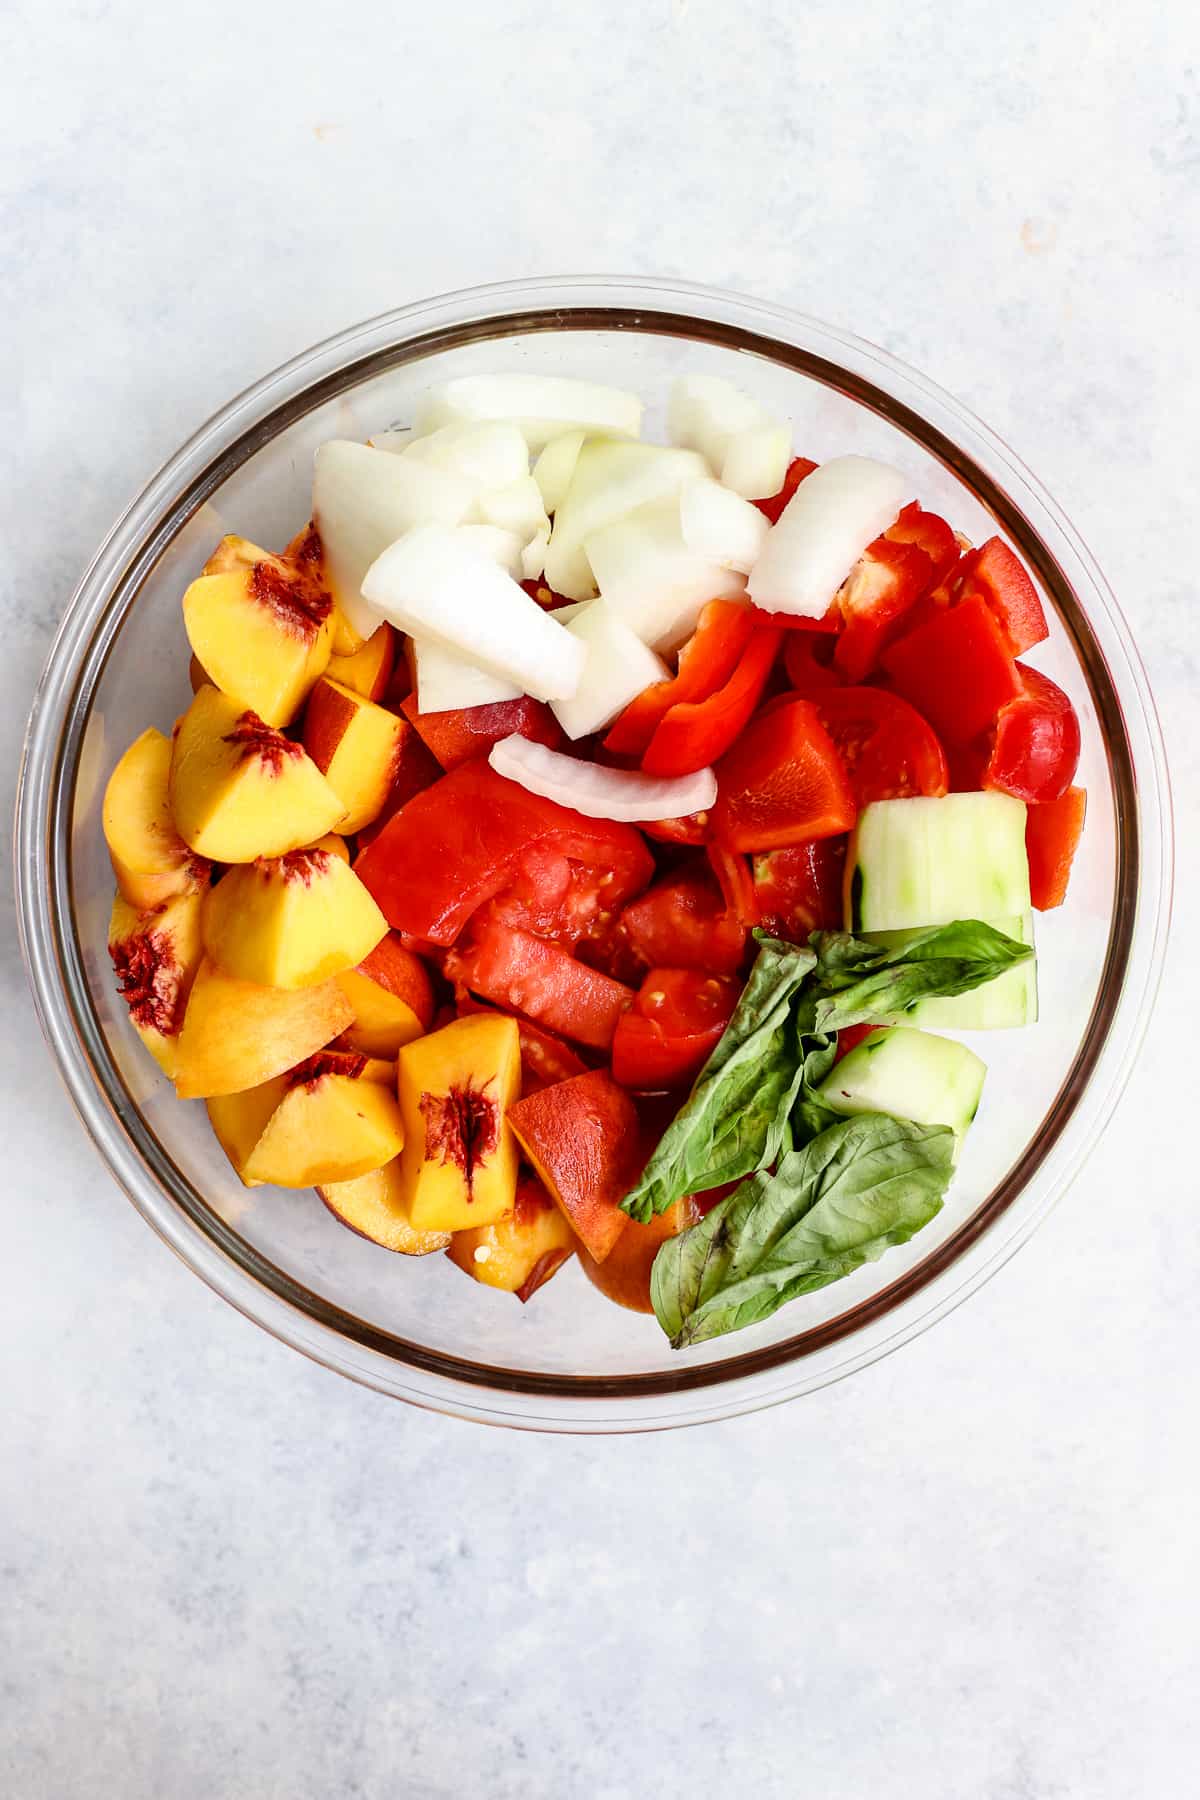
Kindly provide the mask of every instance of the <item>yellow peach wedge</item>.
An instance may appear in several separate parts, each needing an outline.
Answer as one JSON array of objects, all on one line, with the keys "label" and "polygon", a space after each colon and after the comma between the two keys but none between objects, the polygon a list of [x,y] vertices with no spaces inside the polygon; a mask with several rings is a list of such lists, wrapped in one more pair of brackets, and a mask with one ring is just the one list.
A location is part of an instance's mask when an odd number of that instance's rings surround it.
[{"label": "yellow peach wedge", "polygon": [[315,685],[306,708],[302,738],[310,758],[340,798],[346,810],[340,829],[352,834],[378,817],[388,798],[407,731],[406,721],[326,676]]},{"label": "yellow peach wedge", "polygon": [[346,863],[327,850],[309,848],[231,868],[207,896],[202,915],[206,954],[228,974],[267,986],[290,989],[309,987],[353,967],[372,951],[388,931],[385,919],[371,895]]},{"label": "yellow peach wedge", "polygon": [[240,1093],[284,1073],[325,1047],[352,1021],[351,1008],[334,980],[315,986],[288,991],[244,981],[223,973],[208,959],[203,960],[193,982],[179,1038],[175,1074],[176,1088],[180,1098],[206,1098]]},{"label": "yellow peach wedge", "polygon": [[183,597],[184,622],[191,648],[206,674],[223,692],[276,728],[289,723],[329,661],[333,644],[332,600],[316,582],[294,567],[242,539],[226,538],[200,577],[191,583]]},{"label": "yellow peach wedge", "polygon": [[398,1091],[406,1135],[402,1172],[409,1218],[416,1229],[456,1232],[494,1223],[512,1209],[516,1196],[517,1148],[506,1114],[521,1089],[519,1031],[515,1020],[495,1013],[462,1018],[400,1048],[397,1059]]},{"label": "yellow peach wedge", "polygon": [[372,702],[381,702],[387,692],[394,664],[396,635],[392,626],[385,622],[363,643],[362,648],[350,655],[333,654],[326,671],[329,678]]},{"label": "yellow peach wedge", "polygon": [[407,1255],[422,1256],[448,1247],[452,1240],[447,1232],[417,1230],[412,1224],[406,1204],[400,1158],[396,1158],[382,1167],[354,1180],[343,1182],[318,1184],[316,1190],[323,1202],[340,1221],[364,1237],[394,1252]]},{"label": "yellow peach wedge", "polygon": [[365,1059],[352,1053],[332,1051],[317,1055],[290,1073],[286,1092],[245,1164],[246,1179],[292,1188],[351,1181],[384,1166],[401,1152],[405,1132],[396,1098],[382,1084],[362,1078]]},{"label": "yellow peach wedge", "polygon": [[447,1253],[456,1266],[482,1284],[517,1295],[523,1303],[559,1270],[577,1249],[576,1239],[565,1217],[534,1176],[520,1176],[513,1212],[494,1223],[453,1234]]},{"label": "yellow peach wedge", "polygon": [[201,961],[200,896],[196,893],[178,895],[159,909],[147,912],[134,908],[118,893],[114,902],[108,936],[108,947],[119,990],[128,1008],[132,1024],[153,1057],[168,1076],[176,1075],[181,1031],[189,996]]},{"label": "yellow peach wedge", "polygon": [[274,1112],[288,1089],[288,1075],[280,1075],[251,1089],[236,1093],[210,1097],[205,1104],[214,1133],[238,1175],[247,1186],[258,1186],[259,1182],[247,1179],[244,1172],[246,1164]]},{"label": "yellow peach wedge", "polygon": [[406,949],[395,933],[388,933],[354,969],[339,975],[338,982],[354,1010],[354,1022],[345,1035],[346,1045],[369,1056],[394,1058],[401,1046],[418,1037],[430,1027],[434,1011],[434,994],[428,971],[418,956]]},{"label": "yellow peach wedge", "polygon": [[162,905],[177,894],[204,889],[210,876],[207,861],[193,852],[175,830],[168,789],[172,750],[171,741],[152,727],[134,741],[119,760],[106,787],[102,812],[103,829],[120,892],[133,908],[146,911]]}]

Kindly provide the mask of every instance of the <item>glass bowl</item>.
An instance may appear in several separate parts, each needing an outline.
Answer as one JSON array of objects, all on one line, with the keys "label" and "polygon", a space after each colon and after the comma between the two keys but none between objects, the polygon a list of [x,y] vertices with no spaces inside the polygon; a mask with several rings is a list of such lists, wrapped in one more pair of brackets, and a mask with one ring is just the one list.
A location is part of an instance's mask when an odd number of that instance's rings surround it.
[{"label": "glass bowl", "polygon": [[[1005,445],[946,394],[875,347],[799,314],[734,295],[668,282],[579,278],[478,288],[391,312],[310,349],[235,399],[186,443],[115,525],[74,595],[35,698],[25,749],[16,834],[20,927],[41,1022],[74,1102],[109,1167],[148,1222],[205,1281],[252,1319],[315,1359],[387,1394],[480,1421],[567,1431],[643,1430],[705,1421],[784,1401],[838,1378],[905,1342],[975,1290],[1030,1234],[1078,1170],[1110,1116],[1145,1027],[1162,961],[1169,906],[1171,842],[1165,759],[1144,674],[1111,594],[1071,526]],[[1054,624],[1034,659],[1071,692],[1081,716],[1089,816],[1067,906],[1038,920],[1042,1017],[1035,1029],[987,1034],[988,1092],[943,1213],[906,1247],[754,1328],[674,1355],[654,1320],[611,1306],[573,1263],[527,1306],[466,1280],[445,1258],[402,1259],[342,1228],[313,1194],[241,1187],[210,1132],[202,1103],[180,1104],[138,1043],[114,989],[104,940],[113,885],[99,823],[104,782],[125,744],[149,722],[167,730],[190,696],[179,596],[223,530],[278,548],[306,521],[312,452],[327,437],[359,436],[409,418],[421,389],[450,375],[512,367],[609,381],[641,392],[652,405],[646,435],[659,435],[669,380],[682,370],[724,373],[793,421],[796,446],[820,459],[855,450],[877,455],[910,473],[912,492],[977,541],[999,528],[1035,574]]]}]

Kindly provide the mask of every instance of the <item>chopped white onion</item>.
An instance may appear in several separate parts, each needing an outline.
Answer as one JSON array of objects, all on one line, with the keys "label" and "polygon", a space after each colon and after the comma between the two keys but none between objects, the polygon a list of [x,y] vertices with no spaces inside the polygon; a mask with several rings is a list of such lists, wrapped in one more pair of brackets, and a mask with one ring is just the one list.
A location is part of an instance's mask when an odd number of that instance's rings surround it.
[{"label": "chopped white onion", "polygon": [[768,520],[755,506],[717,481],[707,478],[686,484],[679,494],[680,525],[684,544],[710,562],[746,574],[760,554],[768,528]]},{"label": "chopped white onion", "polygon": [[870,543],[893,523],[910,493],[909,479],[895,469],[866,457],[851,455],[828,461],[804,480],[769,533],[749,578],[748,590],[754,603],[766,609],[815,618],[824,615],[843,581]]},{"label": "chopped white onion", "polygon": [[393,454],[399,454],[411,447],[416,436],[410,427],[392,427],[382,431],[376,432],[366,440],[369,447]]},{"label": "chopped white onion", "polygon": [[507,421],[447,425],[427,435],[411,437],[400,453],[406,458],[432,463],[473,481],[481,491],[502,488],[529,475],[529,450],[525,439],[517,425]]},{"label": "chopped white onion", "polygon": [[720,471],[723,484],[749,501],[776,495],[782,487],[791,457],[792,439],[788,424],[765,422],[735,434],[727,443]]},{"label": "chopped white onion", "polygon": [[515,580],[524,579],[522,539],[515,533],[491,524],[469,522],[455,528],[462,541],[472,546],[504,568]]},{"label": "chopped white onion", "polygon": [[572,609],[570,621],[563,621],[563,608],[555,616],[586,646],[587,660],[579,690],[573,698],[554,702],[552,708],[568,737],[574,740],[607,727],[636,695],[655,682],[669,679],[670,670],[601,598]]},{"label": "chopped white onion", "polygon": [[729,381],[719,377],[696,374],[680,378],[673,383],[668,402],[668,433],[673,443],[699,451],[707,460],[714,473],[720,473],[728,443],[737,434],[763,423],[766,416],[759,404]]},{"label": "chopped white onion", "polygon": [[418,708],[421,713],[448,711],[511,700],[520,697],[520,689],[461,657],[428,640],[414,639],[412,643]]},{"label": "chopped white onion", "polygon": [[548,535],[549,524],[538,485],[530,474],[526,473],[508,484],[482,493],[478,503],[478,512],[484,521],[501,527],[519,537],[523,545],[528,543],[545,528]]},{"label": "chopped white onion", "polygon": [[536,458],[532,472],[541,493],[544,507],[548,514],[555,513],[568,489],[586,434],[580,429],[553,438]]},{"label": "chopped white onion", "polygon": [[526,580],[537,580],[544,574],[546,550],[550,534],[550,525],[548,520],[537,531],[521,551],[521,577]]},{"label": "chopped white onion", "polygon": [[404,535],[378,558],[363,579],[363,595],[381,616],[416,638],[434,641],[541,700],[565,699],[577,692],[587,655],[583,645],[542,609],[505,570],[451,529],[427,525]]},{"label": "chopped white onion", "polygon": [[496,772],[534,792],[590,817],[637,823],[684,816],[710,808],[716,800],[717,784],[713,771],[707,768],[680,778],[658,778],[636,771],[617,770],[576,759],[514,734],[494,745],[488,759]]},{"label": "chopped white onion", "polygon": [[327,580],[335,602],[359,636],[368,637],[376,630],[382,616],[365,601],[360,586],[369,567],[391,543],[415,526],[431,523],[453,526],[465,518],[475,498],[474,484],[448,470],[352,442],[335,439],[316,450],[311,511],[322,542]]},{"label": "chopped white onion", "polygon": [[663,654],[677,647],[690,635],[705,604],[715,598],[736,598],[746,590],[744,577],[711,561],[689,548],[683,538],[678,497],[672,497],[642,508],[587,535],[586,552],[605,601],[645,643]]},{"label": "chopped white onion", "polygon": [[545,572],[549,587],[571,599],[591,598],[599,581],[584,547],[585,539],[639,508],[674,495],[688,481],[705,476],[709,472],[703,458],[695,451],[599,441],[586,443],[579,454],[566,495],[557,508],[546,557]]},{"label": "chopped white onion", "polygon": [[564,377],[513,373],[460,377],[429,388],[418,410],[417,427],[423,434],[447,425],[471,421],[496,420],[516,422],[533,452],[540,449],[552,439],[571,429],[634,438],[640,433],[643,404],[638,396],[623,390]]}]

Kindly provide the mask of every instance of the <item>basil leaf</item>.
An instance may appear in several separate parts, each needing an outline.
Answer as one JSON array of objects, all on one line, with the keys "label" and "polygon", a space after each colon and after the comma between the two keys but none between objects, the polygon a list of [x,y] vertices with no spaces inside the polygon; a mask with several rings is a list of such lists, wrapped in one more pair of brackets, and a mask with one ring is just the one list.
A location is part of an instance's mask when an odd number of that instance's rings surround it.
[{"label": "basil leaf", "polygon": [[800,1029],[826,1033],[907,1011],[925,997],[958,995],[987,983],[1034,953],[1032,949],[981,921],[958,921],[928,930],[904,944],[884,948],[839,932],[820,932],[811,939],[818,963],[803,998],[811,1013],[800,1012]]},{"label": "basil leaf", "polygon": [[704,1066],[687,1101],[658,1144],[638,1182],[621,1203],[627,1214],[644,1223],[686,1194],[705,1190],[741,1177],[773,1161],[789,1146],[789,1119],[803,1069],[793,1016],[793,1000],[817,962],[814,951],[758,933],[759,951],[739,1003],[721,1039]]},{"label": "basil leaf", "polygon": [[762,1321],[787,1302],[839,1279],[908,1239],[938,1213],[953,1170],[954,1134],[944,1127],[924,1126],[878,1114],[863,1114],[825,1130],[805,1146],[784,1156],[776,1173],[761,1171],[717,1205],[698,1225],[661,1245],[651,1272],[651,1298],[661,1326],[677,1350]]}]

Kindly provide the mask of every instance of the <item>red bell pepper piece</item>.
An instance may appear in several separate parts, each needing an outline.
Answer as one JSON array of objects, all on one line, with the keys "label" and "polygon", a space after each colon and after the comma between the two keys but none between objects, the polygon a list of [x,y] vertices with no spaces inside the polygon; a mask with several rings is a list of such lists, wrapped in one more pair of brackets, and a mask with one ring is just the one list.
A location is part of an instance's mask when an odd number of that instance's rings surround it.
[{"label": "red bell pepper piece", "polygon": [[669,966],[702,970],[713,974],[735,974],[745,958],[746,927],[729,909],[715,882],[701,869],[652,886],[622,910],[620,932],[630,951],[643,967]]},{"label": "red bell pepper piece", "polygon": [[840,1061],[869,1036],[881,1027],[865,1024],[844,1027],[838,1031],[835,1058],[835,1064]]},{"label": "red bell pepper piece", "polygon": [[443,769],[449,771],[475,756],[487,753],[493,745],[509,735],[518,734],[554,749],[562,747],[563,733],[549,706],[528,697],[462,709],[420,713],[415,693],[404,700],[401,709]]},{"label": "red bell pepper piece", "polygon": [[839,753],[811,703],[799,698],[757,718],[717,767],[718,795],[712,815],[713,842],[732,851],[761,851],[835,835],[853,827],[857,808]]},{"label": "red bell pepper piece", "polygon": [[459,766],[406,804],[358,858],[354,867],[392,926],[414,937],[444,946],[452,943],[473,911],[510,885],[525,852],[546,845],[573,861],[616,873],[627,896],[649,883],[654,871],[653,859],[639,832],[629,825],[587,818],[508,781],[478,757]]},{"label": "red bell pepper piece", "polygon": [[829,638],[818,634],[796,632],[788,635],[784,641],[784,668],[792,691],[807,696],[842,685],[844,677],[832,661],[836,646]]},{"label": "red bell pepper piece", "polygon": [[839,598],[845,624],[834,651],[836,665],[852,683],[860,683],[874,667],[882,647],[894,636],[900,621],[932,583],[934,567],[925,551],[912,542],[894,542],[885,533],[872,542],[840,589]]},{"label": "red bell pepper piece", "polygon": [[485,916],[445,958],[446,977],[510,1012],[528,1016],[551,1031],[583,1045],[605,1051],[610,1048],[619,1018],[633,1001],[633,990],[579,961],[557,945]]},{"label": "red bell pepper piece", "polygon": [[721,891],[727,913],[747,932],[761,923],[761,911],[749,863],[745,856],[718,843],[709,843],[706,850],[707,857]]},{"label": "red bell pepper piece", "polygon": [[943,739],[951,743],[965,743],[987,731],[1003,705],[1022,694],[1021,679],[1000,628],[985,601],[977,595],[942,611],[938,616],[904,636],[884,651],[882,662],[896,689],[925,717]]},{"label": "red bell pepper piece", "polygon": [[904,507],[896,520],[883,535],[895,544],[910,544],[920,548],[931,561],[934,582],[941,582],[960,557],[960,545],[958,537],[947,521],[938,515],[927,511],[915,500]]},{"label": "red bell pepper piece", "polygon": [[1012,655],[1020,656],[1048,636],[1048,628],[1041,603],[1031,578],[1011,549],[1001,538],[994,536],[977,549],[966,553],[954,574],[951,585],[952,597],[958,601],[979,597],[987,604],[997,622]]},{"label": "red bell pepper piece", "polygon": [[797,457],[788,465],[782,486],[777,494],[753,502],[774,525],[802,481],[817,468],[818,464],[804,457]]},{"label": "red bell pepper piece", "polygon": [[1030,804],[1050,802],[1060,799],[1070,787],[1078,764],[1082,740],[1077,716],[1068,695],[1042,672],[1019,663],[1015,666],[1023,689],[1019,696],[1002,707],[997,717],[989,757],[981,779],[983,787],[1002,790]]},{"label": "red bell pepper piece", "polygon": [[1083,831],[1086,812],[1086,790],[1072,786],[1058,799],[1028,807],[1026,837],[1032,905],[1039,911],[1050,910],[1062,904],[1066,896],[1073,859]]},{"label": "red bell pepper piece", "polygon": [[658,968],[650,970],[631,1007],[620,1019],[613,1042],[612,1071],[614,1079],[623,1086],[639,1090],[660,1090],[690,1083],[721,1038],[737,1003],[742,985],[736,978],[705,975],[702,971],[679,968]]},{"label": "red bell pepper piece", "polygon": [[611,752],[641,756],[647,748],[659,723],[675,704],[704,700],[729,681],[749,640],[756,621],[752,609],[739,601],[718,600],[710,602],[699,615],[696,631],[680,651],[676,676],[648,687],[625,708],[604,738],[604,747]]},{"label": "red bell pepper piece", "polygon": [[728,681],[704,700],[674,705],[657,727],[642,760],[642,767],[651,774],[667,777],[683,776],[711,765],[733,745],[754,712],[771,673],[783,637],[779,629],[755,628]]}]

